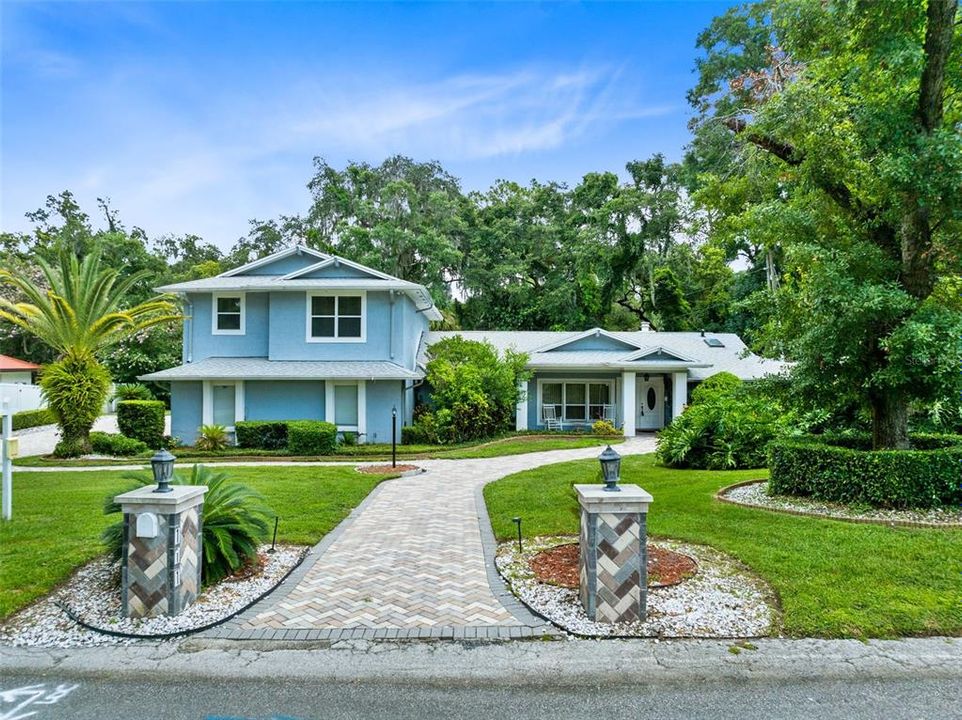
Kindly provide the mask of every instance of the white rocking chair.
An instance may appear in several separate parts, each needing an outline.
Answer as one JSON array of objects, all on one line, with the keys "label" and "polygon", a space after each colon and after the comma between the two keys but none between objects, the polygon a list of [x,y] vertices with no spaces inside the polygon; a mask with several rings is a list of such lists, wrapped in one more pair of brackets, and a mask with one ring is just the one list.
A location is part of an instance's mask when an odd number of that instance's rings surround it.
[{"label": "white rocking chair", "polygon": [[562,420],[557,415],[557,410],[554,405],[543,406],[543,424],[547,430],[563,430]]}]

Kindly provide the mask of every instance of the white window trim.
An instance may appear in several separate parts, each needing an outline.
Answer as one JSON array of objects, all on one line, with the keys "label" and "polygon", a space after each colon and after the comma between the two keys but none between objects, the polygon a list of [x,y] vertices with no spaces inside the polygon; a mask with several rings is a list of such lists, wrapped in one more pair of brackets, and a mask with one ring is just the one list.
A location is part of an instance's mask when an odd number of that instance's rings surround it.
[{"label": "white window trim", "polygon": [[[367,309],[366,301],[367,295],[366,291],[311,291],[306,293],[306,342],[311,343],[361,343],[366,342],[366,331]],[[312,298],[317,297],[361,297],[361,332],[360,337],[312,337]],[[338,315],[334,315],[335,334],[339,331]]]},{"label": "white window trim", "polygon": [[365,442],[366,430],[366,380],[326,380],[325,385],[325,421],[335,424],[335,386],[357,386],[357,425],[336,425],[338,432],[352,432],[357,433],[357,440],[359,444]]},{"label": "white window trim", "polygon": [[[543,384],[562,384],[562,390],[562,423],[579,423],[588,424],[592,422],[589,416],[590,398],[590,390],[587,386],[593,384],[607,385],[609,389],[609,400],[608,405],[617,405],[616,394],[616,379],[606,378],[589,379],[581,378],[539,378],[537,382],[537,422],[539,426],[544,423],[543,414]],[[566,384],[578,384],[585,385],[585,419],[568,419],[565,414],[566,410]]]},{"label": "white window trim", "polygon": [[[204,380],[202,386],[202,425],[213,425],[213,398],[212,391],[213,385],[233,385],[235,389],[235,423],[245,419],[245,380]],[[224,428],[229,432],[235,432],[235,424]]]},{"label": "white window trim", "polygon": [[[246,294],[242,292],[219,292],[212,294],[212,318],[211,322],[213,335],[246,335]],[[218,298],[240,298],[240,328],[237,330],[223,330],[218,328]]]}]

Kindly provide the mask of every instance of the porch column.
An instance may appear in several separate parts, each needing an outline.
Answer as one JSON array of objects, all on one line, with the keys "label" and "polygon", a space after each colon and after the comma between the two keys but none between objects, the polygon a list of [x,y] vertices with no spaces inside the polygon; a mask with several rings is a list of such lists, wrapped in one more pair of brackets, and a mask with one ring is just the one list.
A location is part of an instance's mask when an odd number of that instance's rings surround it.
[{"label": "porch column", "polygon": [[672,373],[672,419],[681,415],[684,410],[687,403],[687,371]]},{"label": "porch column", "polygon": [[518,399],[516,407],[516,430],[520,431],[528,429],[528,408],[527,383],[523,381],[518,383]]},{"label": "porch column", "polygon": [[622,375],[622,402],[623,424],[623,432],[626,437],[633,437],[636,433],[635,421],[636,415],[635,403],[636,399],[636,372],[624,371]]}]

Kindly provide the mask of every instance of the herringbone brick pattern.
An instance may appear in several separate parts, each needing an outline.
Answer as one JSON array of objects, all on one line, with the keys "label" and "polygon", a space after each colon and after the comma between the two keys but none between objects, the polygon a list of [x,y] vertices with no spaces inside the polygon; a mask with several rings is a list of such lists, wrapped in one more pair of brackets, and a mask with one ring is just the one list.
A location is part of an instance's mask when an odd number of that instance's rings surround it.
[{"label": "herringbone brick pattern", "polygon": [[[475,626],[516,626],[520,622],[500,603],[489,583],[483,550],[475,492],[479,487],[502,476],[544,464],[597,456],[601,449],[597,447],[478,460],[419,462],[428,472],[383,483],[362,511],[290,589],[280,588],[242,620],[239,629],[416,628]],[[649,452],[653,444],[639,439],[623,446],[630,452]]]},{"label": "herringbone brick pattern", "polygon": [[[129,616],[137,618],[166,614],[168,610],[167,581],[167,540],[163,533],[154,538],[137,538],[132,531],[128,539],[128,561],[127,570],[129,581],[127,597]],[[166,516],[159,516],[161,524],[166,523]]]}]

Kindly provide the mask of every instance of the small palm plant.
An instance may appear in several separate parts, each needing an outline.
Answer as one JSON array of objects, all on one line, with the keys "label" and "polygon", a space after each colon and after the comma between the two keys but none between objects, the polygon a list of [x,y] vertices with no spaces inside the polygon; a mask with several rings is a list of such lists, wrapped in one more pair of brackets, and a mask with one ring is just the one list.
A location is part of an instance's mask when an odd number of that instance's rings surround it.
[{"label": "small palm plant", "polygon": [[214,425],[202,425],[195,443],[195,447],[200,450],[207,451],[220,451],[226,449],[229,443],[229,438],[226,428],[222,425]]},{"label": "small palm plant", "polygon": [[[233,480],[224,472],[215,472],[204,466],[195,464],[188,476],[176,472],[170,484],[177,485],[208,485],[202,513],[202,532],[203,548],[202,577],[205,584],[213,583],[236,572],[256,558],[258,548],[267,538],[270,521],[275,514],[260,494],[249,487]],[[123,553],[123,522],[118,522],[105,529],[101,539],[118,560]],[[139,486],[151,485],[154,481],[150,472],[126,473],[125,478],[135,481]],[[121,509],[111,496],[105,500],[104,514],[120,513]]]},{"label": "small palm plant", "polygon": [[173,298],[160,296],[128,308],[123,307],[130,289],[145,278],[146,273],[134,273],[121,279],[117,270],[102,266],[98,250],[81,259],[65,249],[54,267],[41,258],[35,259],[44,277],[41,284],[5,269],[0,269],[0,282],[14,287],[23,298],[24,302],[16,302],[0,297],[0,319],[8,321],[36,337],[56,352],[57,360],[44,368],[40,380],[41,389],[60,427],[62,439],[54,453],[62,457],[90,453],[89,433],[108,395],[110,383],[109,373],[97,358],[104,350],[147,328],[181,319]]}]

